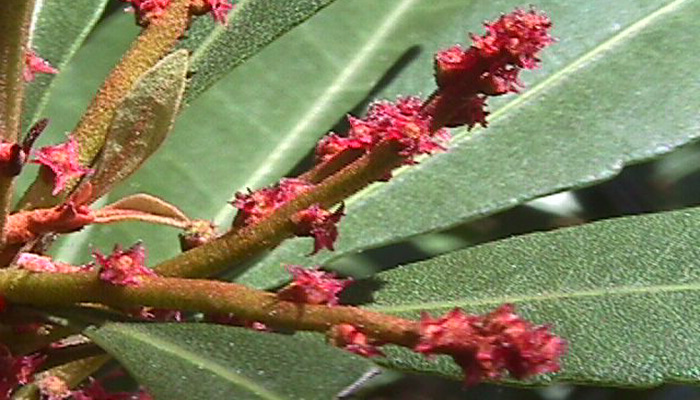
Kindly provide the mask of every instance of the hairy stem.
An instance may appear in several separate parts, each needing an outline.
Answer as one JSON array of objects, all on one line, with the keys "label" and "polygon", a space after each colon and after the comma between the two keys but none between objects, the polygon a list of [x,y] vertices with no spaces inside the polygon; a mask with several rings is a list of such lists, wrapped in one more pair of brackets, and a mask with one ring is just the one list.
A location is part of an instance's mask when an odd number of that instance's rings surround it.
[{"label": "hairy stem", "polygon": [[[25,84],[22,77],[26,48],[28,40],[31,17],[34,7],[34,0],[3,0],[0,4],[0,139],[9,142],[17,142],[20,134],[21,107]],[[12,200],[14,177],[0,176],[0,244],[4,239],[4,233],[5,219],[8,214]]]},{"label": "hairy stem", "polygon": [[289,219],[296,213],[317,203],[326,208],[338,203],[370,184],[385,177],[389,172],[404,162],[404,157],[400,156],[398,147],[389,141],[376,147],[339,171],[277,210],[266,219],[254,225],[232,231],[215,240],[181,254],[154,267],[157,273],[164,276],[173,276],[195,278],[213,276],[235,266],[269,248],[274,247],[293,234],[295,224]]},{"label": "hairy stem", "polygon": [[38,306],[64,306],[87,302],[98,303],[120,308],[147,306],[159,308],[216,314],[233,313],[236,317],[246,320],[262,322],[274,328],[325,332],[334,325],[346,323],[356,326],[376,340],[411,347],[418,341],[417,322],[354,307],[342,306],[309,305],[279,300],[275,294],[249,288],[243,285],[215,281],[157,277],[147,278],[138,286],[115,286],[100,281],[94,272],[66,274],[54,273],[34,273],[15,269],[0,271],[0,295],[13,302]]}]

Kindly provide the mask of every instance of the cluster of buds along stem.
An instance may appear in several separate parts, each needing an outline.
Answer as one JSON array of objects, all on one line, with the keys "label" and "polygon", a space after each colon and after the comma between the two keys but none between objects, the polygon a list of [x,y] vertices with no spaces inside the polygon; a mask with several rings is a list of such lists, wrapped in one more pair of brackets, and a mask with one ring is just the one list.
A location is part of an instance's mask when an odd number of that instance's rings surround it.
[{"label": "cluster of buds along stem", "polygon": [[[519,71],[539,66],[538,52],[554,41],[548,32],[552,25],[547,16],[532,10],[517,10],[486,25],[486,35],[473,37],[470,47],[455,46],[439,52],[435,58],[436,91],[425,100],[415,97],[401,97],[394,101],[375,101],[364,118],[348,116],[349,130],[343,134],[331,133],[318,141],[313,168],[297,177],[284,179],[269,187],[236,194],[232,204],[238,211],[230,231],[220,236],[209,221],[188,219],[175,208],[153,199],[161,214],[134,208],[132,200],[93,211],[90,182],[82,184],[57,206],[14,212],[5,221],[2,250],[24,274],[73,274],[86,281],[93,279],[107,291],[123,290],[122,297],[135,291],[182,287],[183,296],[174,306],[158,298],[120,308],[104,299],[106,305],[143,320],[188,321],[185,311],[204,311],[206,321],[266,331],[290,327],[290,320],[297,321],[299,328],[324,332],[332,344],[364,357],[384,357],[381,346],[398,345],[427,356],[450,355],[463,371],[467,385],[508,376],[519,379],[557,371],[566,344],[545,326],[536,326],[517,315],[512,305],[504,305],[485,315],[474,315],[457,308],[436,319],[424,314],[418,322],[342,305],[338,296],[352,281],[321,270],[288,265],[291,282],[273,294],[226,283],[172,278],[146,267],[146,249],[140,242],[125,250],[117,245],[109,256],[94,250],[94,263],[76,266],[53,260],[41,254],[18,249],[48,233],[72,233],[90,224],[137,220],[167,224],[184,230],[180,237],[184,258],[214,249],[224,254],[226,240],[252,237],[253,249],[273,247],[290,235],[315,239],[311,255],[323,250],[333,251],[345,209],[343,200],[373,182],[390,180],[396,167],[418,163],[419,157],[447,151],[451,127],[487,125],[486,98],[520,90]],[[24,143],[0,143],[0,175],[15,177],[26,162],[41,164],[40,175],[52,184],[54,197],[73,188],[77,180],[90,175],[93,170],[79,162],[79,142],[73,135],[64,143],[31,151],[32,143],[46,126],[46,120],[33,127]],[[11,393],[17,385],[28,383],[44,358],[40,355],[14,358],[0,346],[0,396]],[[198,299],[193,304],[211,304],[196,296],[211,296],[218,291],[244,291],[251,304],[235,303],[223,311],[218,303],[213,310],[179,309],[188,295]],[[141,25],[154,24],[167,13],[171,0],[123,0],[131,4]],[[79,391],[70,391],[59,378],[49,377],[38,386],[58,399],[61,392],[80,399],[98,399],[104,389],[98,382]],[[190,0],[190,15],[210,13],[216,21],[225,25],[232,5],[228,0]],[[28,51],[24,78],[30,82],[36,73],[57,73],[47,62]],[[262,225],[264,235],[276,229],[285,231],[270,240],[250,233]],[[235,261],[242,264],[257,253],[246,248]],[[327,316],[328,321],[305,321],[304,309],[314,310],[308,318]],[[208,288],[212,293],[189,292],[186,285]],[[277,307],[275,312],[268,312],[265,307]],[[282,223],[264,225],[281,219]]]}]

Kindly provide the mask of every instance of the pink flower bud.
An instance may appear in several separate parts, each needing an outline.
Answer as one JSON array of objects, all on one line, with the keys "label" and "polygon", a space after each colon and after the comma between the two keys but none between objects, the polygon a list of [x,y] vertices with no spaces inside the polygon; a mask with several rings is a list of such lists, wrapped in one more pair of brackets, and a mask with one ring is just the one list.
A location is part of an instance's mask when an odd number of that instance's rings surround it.
[{"label": "pink flower bud", "polygon": [[27,50],[25,54],[25,67],[23,71],[23,77],[24,81],[28,82],[32,82],[34,80],[37,73],[56,74],[60,71],[59,70],[50,65],[47,61],[38,56],[35,52],[31,50]]},{"label": "pink flower bud", "polygon": [[119,245],[116,245],[111,255],[105,256],[98,251],[93,251],[93,256],[101,269],[99,276],[100,279],[113,285],[128,286],[138,286],[143,280],[157,275],[152,270],[145,266],[145,260],[146,256],[145,249],[139,242],[124,252]]},{"label": "pink flower bud", "polygon": [[324,248],[333,251],[335,242],[338,236],[337,224],[344,215],[344,205],[341,205],[335,212],[331,212],[321,207],[317,203],[306,209],[298,212],[291,219],[296,225],[294,233],[298,236],[314,238],[314,249],[310,255],[315,254]]},{"label": "pink flower bud", "polygon": [[293,277],[293,281],[277,293],[278,299],[307,304],[319,304],[338,305],[338,294],[353,281],[350,279],[337,279],[333,273],[329,273],[318,269],[305,269],[299,266],[287,266],[286,268]]},{"label": "pink flower bud", "polygon": [[54,182],[54,189],[52,193],[54,196],[64,190],[68,182],[81,177],[86,174],[92,173],[91,169],[82,166],[79,161],[78,144],[76,138],[70,137],[68,141],[62,144],[52,146],[48,146],[41,148],[35,152],[36,159],[31,160],[30,162],[42,165],[49,173]]},{"label": "pink flower bud", "polygon": [[356,327],[350,324],[340,324],[332,327],[328,334],[331,343],[336,346],[364,357],[373,357],[384,356],[384,353],[377,347],[377,343],[373,342],[370,338]]},{"label": "pink flower bud", "polygon": [[311,183],[298,179],[290,178],[281,180],[278,185],[270,188],[265,188],[255,191],[251,191],[247,194],[241,193],[236,193],[235,199],[232,203],[239,211],[234,221],[234,226],[241,227],[256,224],[271,214],[277,209],[312,187]]}]

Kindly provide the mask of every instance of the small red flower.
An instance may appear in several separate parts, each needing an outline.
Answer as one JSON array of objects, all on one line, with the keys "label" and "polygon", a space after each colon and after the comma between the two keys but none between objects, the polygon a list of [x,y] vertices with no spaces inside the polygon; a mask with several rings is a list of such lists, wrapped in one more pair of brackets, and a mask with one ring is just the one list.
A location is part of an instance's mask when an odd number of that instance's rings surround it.
[{"label": "small red flower", "polygon": [[416,97],[398,98],[395,103],[389,102],[376,102],[371,106],[365,119],[360,119],[348,117],[350,128],[346,137],[341,137],[333,133],[320,141],[316,149],[317,162],[325,162],[348,150],[357,150],[368,151],[382,142],[391,141],[401,146],[401,155],[406,156],[407,163],[411,163],[414,157],[421,154],[430,154],[445,150],[444,144],[449,140],[449,132],[445,130],[431,131],[431,117],[421,113],[422,101]]},{"label": "small red flower", "polygon": [[333,273],[329,273],[318,269],[305,269],[299,266],[287,266],[286,268],[294,280],[276,294],[279,299],[298,303],[311,304],[319,304],[338,305],[338,294],[353,281],[350,279],[337,279]]},{"label": "small red flower", "polygon": [[88,271],[91,267],[86,265],[80,266],[75,266],[70,264],[54,261],[50,257],[29,253],[20,253],[16,263],[18,267],[29,271],[36,272],[63,273],[73,273]]},{"label": "small red flower", "polygon": [[334,213],[322,208],[319,204],[315,204],[306,209],[298,212],[291,218],[296,225],[294,233],[298,236],[305,237],[314,237],[314,249],[310,255],[315,254],[324,248],[334,251],[334,242],[337,240],[338,234],[337,224],[344,215],[344,205],[341,205]]},{"label": "small red flower", "polygon": [[234,226],[241,227],[256,224],[271,214],[277,209],[312,187],[310,183],[300,179],[283,179],[274,187],[261,189],[254,192],[250,190],[248,194],[236,193],[235,199],[232,203],[239,211],[234,221]]},{"label": "small red flower", "polygon": [[230,11],[234,6],[227,0],[206,0],[206,3],[210,10],[211,15],[214,20],[215,21],[223,25],[228,25],[228,15]]},{"label": "small red flower", "polygon": [[96,261],[100,265],[101,270],[99,275],[100,279],[113,285],[128,286],[138,286],[143,280],[157,275],[152,270],[145,266],[145,262],[146,256],[145,249],[139,242],[124,252],[118,244],[114,249],[111,255],[105,256],[98,251],[94,251],[93,255]]},{"label": "small red flower", "polygon": [[36,73],[57,74],[59,70],[50,65],[47,61],[38,56],[35,52],[31,50],[27,50],[25,53],[25,67],[23,71],[23,77],[24,81],[29,82],[34,81]]},{"label": "small red flower", "polygon": [[565,351],[565,342],[560,338],[550,333],[547,327],[534,325],[515,314],[513,305],[505,305],[484,316],[466,314],[461,309],[454,309],[442,318],[432,319],[427,315],[423,315],[420,322],[420,341],[413,350],[425,354],[449,354],[463,370],[467,384],[475,384],[485,379],[500,379],[506,371],[515,378],[522,379],[539,374],[559,371],[559,358]]},{"label": "small red flower", "polygon": [[374,342],[365,334],[356,327],[350,324],[340,324],[332,327],[328,334],[331,343],[336,346],[361,356],[370,358],[373,357],[384,356],[383,352],[377,347],[378,343]]},{"label": "small red flower", "polygon": [[138,14],[139,18],[144,20],[148,20],[162,16],[162,15],[170,4],[170,0],[122,0],[131,4],[133,8]]},{"label": "small red flower", "polygon": [[525,11],[517,9],[513,12],[502,16],[495,22],[485,24],[486,34],[482,36],[471,35],[473,43],[469,48],[454,46],[437,53],[435,59],[435,72],[437,84],[440,89],[438,96],[448,96],[447,104],[439,104],[441,99],[437,99],[437,105],[433,104],[424,111],[431,115],[443,125],[449,127],[466,125],[470,128],[477,124],[486,125],[485,96],[496,96],[519,91],[522,86],[518,76],[522,69],[532,69],[539,66],[538,52],[555,40],[548,34],[552,24],[548,17],[534,10]]},{"label": "small red flower", "polygon": [[54,196],[64,190],[68,182],[72,180],[93,172],[93,170],[82,166],[79,161],[79,145],[77,141],[74,137],[69,137],[68,141],[62,144],[51,146],[41,148],[35,152],[36,159],[29,161],[41,165],[49,171],[54,183],[54,189],[52,193]]}]

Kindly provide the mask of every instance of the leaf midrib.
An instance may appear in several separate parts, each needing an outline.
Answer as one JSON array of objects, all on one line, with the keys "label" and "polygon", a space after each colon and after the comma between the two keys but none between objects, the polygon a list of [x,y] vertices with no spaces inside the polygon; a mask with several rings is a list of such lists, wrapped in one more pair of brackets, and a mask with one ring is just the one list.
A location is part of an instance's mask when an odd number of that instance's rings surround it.
[{"label": "leaf midrib", "polygon": [[[328,104],[332,103],[332,99],[338,94],[342,93],[342,89],[367,62],[372,59],[373,54],[393,31],[396,25],[400,23],[403,15],[410,11],[419,0],[407,0],[401,2],[376,29],[364,46],[357,52],[355,57],[344,67],[333,81],[317,98],[309,108],[290,130],[283,140],[269,152],[268,160],[255,171],[251,175],[242,186],[242,188],[253,188],[257,186],[262,177],[269,172],[274,161],[284,157],[287,149],[293,145],[308,126],[312,125],[315,119],[323,113],[322,109]],[[220,225],[235,211],[228,205],[219,211],[214,219],[215,224]],[[237,188],[228,197],[233,198],[235,194],[241,188]]]},{"label": "leaf midrib", "polygon": [[462,299],[447,301],[412,303],[393,306],[389,305],[385,306],[369,307],[371,310],[388,313],[398,313],[460,307],[467,308],[488,305],[499,305],[509,303],[518,303],[552,301],[566,299],[572,299],[634,295],[657,294],[690,291],[700,291],[700,281],[695,283],[643,286],[632,286],[628,285],[599,289],[584,290],[569,292],[552,292],[529,295],[494,297],[474,300]]},{"label": "leaf midrib", "polygon": [[127,335],[136,340],[182,359],[186,360],[209,371],[238,386],[254,394],[263,399],[270,400],[286,400],[286,398],[261,386],[241,375],[231,372],[231,369],[209,359],[204,358],[177,344],[152,335],[146,334],[132,329],[124,328],[115,331],[119,334]]},{"label": "leaf midrib", "polygon": [[[599,56],[632,38],[658,19],[667,14],[675,11],[690,0],[675,0],[660,8],[615,34],[597,46],[585,53],[563,68],[554,73],[528,90],[521,93],[492,113],[489,120],[491,126],[506,118],[513,112],[536,96],[541,95],[573,75],[576,71],[593,61]],[[450,147],[454,147],[466,140],[484,133],[485,128],[478,126],[471,130],[463,129],[453,136]],[[349,199],[345,203],[347,207],[364,200],[377,190],[383,187],[383,185],[373,185]],[[405,166],[393,171],[393,180],[410,169],[416,170],[416,166]],[[330,259],[338,258],[334,256]]]}]

